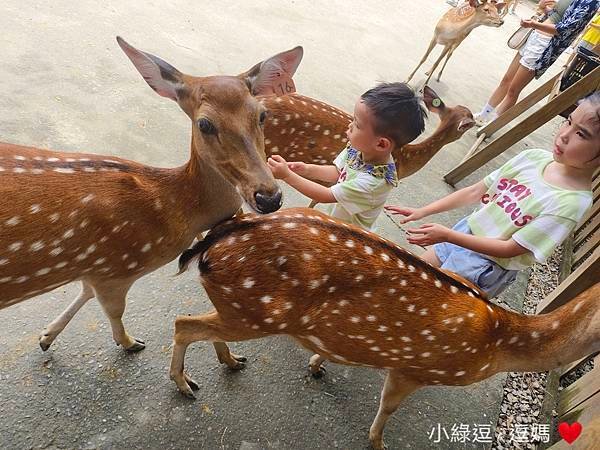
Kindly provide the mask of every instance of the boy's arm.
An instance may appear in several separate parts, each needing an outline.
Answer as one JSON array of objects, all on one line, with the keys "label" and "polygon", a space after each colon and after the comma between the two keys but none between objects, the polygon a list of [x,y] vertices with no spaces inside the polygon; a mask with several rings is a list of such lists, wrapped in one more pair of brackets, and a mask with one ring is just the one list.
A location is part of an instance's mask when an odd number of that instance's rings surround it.
[{"label": "boy's arm", "polygon": [[308,164],[300,162],[289,162],[288,166],[293,172],[306,178],[321,180],[321,181],[334,183],[338,180],[339,174],[339,169],[334,165],[324,165]]},{"label": "boy's arm", "polygon": [[512,238],[505,240],[467,234],[453,230],[438,224],[425,224],[418,228],[406,230],[410,233],[408,240],[411,243],[426,246],[441,242],[448,242],[476,252],[494,257],[505,258],[512,258],[529,252],[528,249],[520,245]]},{"label": "boy's arm", "polygon": [[386,206],[385,209],[393,214],[400,214],[408,217],[399,222],[405,223],[423,218],[430,215],[451,210],[478,202],[488,189],[483,180],[480,182],[459,190],[429,204],[420,208],[409,208],[398,206]]},{"label": "boy's arm", "polygon": [[[319,203],[333,203],[338,202],[329,188],[321,185],[305,178],[291,171],[288,176],[282,179],[289,185],[297,190],[304,195]],[[337,178],[333,181],[337,180]]]}]

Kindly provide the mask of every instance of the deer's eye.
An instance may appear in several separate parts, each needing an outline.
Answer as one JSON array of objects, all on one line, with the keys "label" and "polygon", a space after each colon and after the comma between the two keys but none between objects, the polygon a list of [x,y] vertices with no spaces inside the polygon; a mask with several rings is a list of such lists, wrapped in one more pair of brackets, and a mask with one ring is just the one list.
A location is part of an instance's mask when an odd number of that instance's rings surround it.
[{"label": "deer's eye", "polygon": [[264,125],[265,121],[267,117],[267,113],[266,111],[262,111],[259,117],[259,122],[261,126]]},{"label": "deer's eye", "polygon": [[201,132],[208,135],[215,135],[217,134],[217,130],[216,128],[211,121],[205,118],[202,118],[197,121],[197,125]]}]

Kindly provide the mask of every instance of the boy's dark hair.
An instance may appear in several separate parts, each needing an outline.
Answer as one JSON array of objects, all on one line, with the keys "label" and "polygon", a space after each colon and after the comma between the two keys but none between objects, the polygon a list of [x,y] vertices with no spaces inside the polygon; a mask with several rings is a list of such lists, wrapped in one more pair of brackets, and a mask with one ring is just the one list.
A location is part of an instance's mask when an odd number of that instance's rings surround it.
[{"label": "boy's dark hair", "polygon": [[396,146],[400,147],[412,141],[424,131],[427,112],[411,87],[407,83],[395,82],[393,83],[382,83],[362,94],[361,98],[366,106],[370,109],[374,117],[374,130],[376,134],[390,138]]}]

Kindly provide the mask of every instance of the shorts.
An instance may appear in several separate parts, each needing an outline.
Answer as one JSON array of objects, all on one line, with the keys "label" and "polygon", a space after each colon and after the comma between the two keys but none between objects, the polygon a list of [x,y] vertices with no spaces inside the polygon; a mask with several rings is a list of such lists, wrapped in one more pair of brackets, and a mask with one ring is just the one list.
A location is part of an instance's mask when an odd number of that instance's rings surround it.
[{"label": "shorts", "polygon": [[[493,261],[478,253],[451,243],[443,242],[433,246],[436,255],[442,263],[441,268],[447,270],[451,271],[465,278],[485,291],[490,299],[496,297],[510,285],[516,278],[518,271],[505,269]],[[467,234],[472,234],[467,222],[467,218],[463,218],[452,229]]]},{"label": "shorts", "polygon": [[519,51],[521,58],[519,62],[522,66],[530,70],[535,70],[536,63],[544,51],[548,46],[552,36],[542,34],[534,30],[530,34],[526,42]]}]

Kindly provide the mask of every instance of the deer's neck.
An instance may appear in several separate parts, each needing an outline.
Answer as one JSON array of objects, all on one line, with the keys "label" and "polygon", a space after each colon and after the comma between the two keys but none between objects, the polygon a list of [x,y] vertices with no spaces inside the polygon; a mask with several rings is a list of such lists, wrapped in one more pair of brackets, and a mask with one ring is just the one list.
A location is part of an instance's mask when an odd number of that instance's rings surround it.
[{"label": "deer's neck", "polygon": [[431,136],[419,143],[415,144],[408,144],[403,146],[392,154],[396,165],[399,178],[408,177],[422,168],[446,143],[445,132],[447,128],[441,125]]},{"label": "deer's neck", "polygon": [[547,371],[577,360],[600,350],[600,311],[597,301],[590,295],[584,298],[579,297],[551,313],[537,316],[524,316],[507,313],[510,317],[504,321],[503,341],[498,347],[500,351],[499,370],[504,371]]},{"label": "deer's neck", "polygon": [[209,229],[218,223],[233,216],[241,206],[242,200],[236,190],[219,172],[213,165],[211,161],[194,151],[194,142],[192,141],[191,155],[189,160],[184,166],[169,170],[162,182],[161,190],[170,209],[169,214],[180,216],[182,222],[189,224],[190,233],[196,234]]}]

